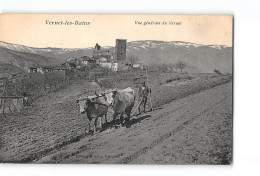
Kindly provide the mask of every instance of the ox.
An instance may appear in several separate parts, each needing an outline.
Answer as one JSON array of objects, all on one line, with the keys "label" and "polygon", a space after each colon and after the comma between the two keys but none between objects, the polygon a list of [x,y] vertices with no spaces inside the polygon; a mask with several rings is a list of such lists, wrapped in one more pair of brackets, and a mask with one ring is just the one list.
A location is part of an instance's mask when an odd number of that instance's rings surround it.
[{"label": "ox", "polygon": [[[90,128],[90,124],[93,119],[94,119],[93,132],[94,134],[96,131],[98,118],[101,117],[101,118],[104,117],[105,119],[105,123],[107,123],[107,119],[108,105],[104,99],[104,97],[94,96],[87,96],[89,97],[77,100],[76,99],[76,103],[79,105],[80,109],[80,113],[82,114],[86,113],[89,120],[88,127],[89,130]],[[101,124],[100,125],[101,127]]]},{"label": "ox", "polygon": [[144,81],[141,85],[140,87],[139,85],[139,97],[138,95],[139,99],[138,102],[142,101],[141,102],[138,108],[139,112],[140,115],[140,109],[142,104],[143,106],[144,112],[145,114],[145,110],[148,97],[148,94],[151,93],[151,89],[147,87]]},{"label": "ox", "polygon": [[[120,125],[120,122],[123,126],[124,117],[123,117],[125,113],[127,116],[126,120],[126,124],[128,124],[131,115],[131,111],[134,105],[135,98],[135,94],[133,89],[129,87],[127,88],[122,90],[118,90],[117,88],[108,93],[104,93],[102,94],[109,105],[110,108],[111,106],[114,112],[113,117],[113,121],[116,128]],[[120,117],[120,119],[117,118]]]}]

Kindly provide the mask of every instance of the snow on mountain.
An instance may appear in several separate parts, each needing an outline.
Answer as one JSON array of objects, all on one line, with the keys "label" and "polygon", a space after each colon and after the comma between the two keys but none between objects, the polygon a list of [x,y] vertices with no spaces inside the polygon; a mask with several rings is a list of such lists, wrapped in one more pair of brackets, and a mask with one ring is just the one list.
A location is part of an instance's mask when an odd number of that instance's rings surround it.
[{"label": "snow on mountain", "polygon": [[22,45],[15,44],[11,44],[4,42],[0,41],[0,47],[6,48],[7,49],[19,51],[31,53],[35,53],[35,52],[31,47],[27,47]]},{"label": "snow on mountain", "polygon": [[[41,55],[42,56],[56,58],[65,58],[70,57],[70,54],[68,56],[68,53],[72,53],[71,55],[74,57],[77,57],[77,53],[89,53],[90,50],[93,50],[93,47],[81,48],[50,48],[52,47],[44,48],[40,48],[32,47],[21,45],[8,43],[1,41],[0,42],[0,47],[16,51],[28,53]],[[81,57],[81,54],[80,55]]]},{"label": "snow on mountain", "polygon": [[221,47],[220,45],[208,45],[208,47],[215,48],[215,49],[219,49],[220,51]]},{"label": "snow on mountain", "polygon": [[[128,55],[135,54],[139,59],[139,60],[145,64],[158,63],[175,63],[180,60],[184,61],[189,65],[203,72],[213,72],[214,69],[217,69],[223,72],[232,72],[232,60],[233,54],[232,47],[221,45],[204,45],[195,43],[180,41],[169,41],[141,40],[139,41],[133,41],[127,42],[127,46],[126,50]],[[0,42],[0,47],[16,51],[28,53],[35,54],[46,57],[60,60],[64,60],[71,57],[78,58],[84,56],[92,56],[94,47],[78,48],[37,48],[14,44],[4,42]],[[102,46],[102,43],[100,43],[103,49],[111,49],[111,52],[113,52],[114,46]]]},{"label": "snow on mountain", "polygon": [[181,60],[185,62],[185,63],[194,68],[190,71],[194,72],[196,67],[198,72],[210,72],[212,73],[215,68],[223,72],[227,72],[232,73],[232,47],[221,45],[205,45],[187,42],[177,41],[166,42],[164,41],[148,41],[136,41],[127,43],[127,54],[133,54],[137,56],[141,62],[146,64],[157,63],[175,63]]}]

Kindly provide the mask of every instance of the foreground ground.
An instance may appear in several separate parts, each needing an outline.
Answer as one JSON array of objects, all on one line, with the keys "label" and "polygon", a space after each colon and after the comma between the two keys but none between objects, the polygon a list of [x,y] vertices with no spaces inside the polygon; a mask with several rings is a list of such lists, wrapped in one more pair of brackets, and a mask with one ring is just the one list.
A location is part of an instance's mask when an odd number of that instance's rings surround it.
[{"label": "foreground ground", "polygon": [[[100,90],[99,84],[82,81],[75,83],[41,98],[33,104],[33,107],[28,109],[21,114],[12,114],[0,117],[1,122],[1,145],[0,160],[6,162],[26,162],[49,163],[136,163],[151,164],[155,163],[166,164],[187,164],[191,163],[218,164],[227,164],[231,162],[232,142],[232,93],[231,76],[197,75],[192,79],[168,82],[166,83],[160,78],[167,78],[167,75],[156,75],[155,79],[151,79],[153,104],[156,110],[152,112],[133,117],[131,121],[131,127],[127,128],[123,127],[119,129],[109,128],[100,133],[90,136],[85,133],[87,121],[85,115],[79,114],[78,109],[75,103],[75,99],[84,94],[93,94],[94,90]],[[125,80],[125,85],[129,85],[129,81]]]},{"label": "foreground ground", "polygon": [[37,161],[37,163],[122,163],[145,164],[197,164],[201,163],[214,164],[228,164],[231,162],[232,150],[232,91],[231,84],[229,83],[214,88],[173,102],[166,105],[162,108],[150,113],[136,117],[131,120],[132,126],[128,128],[123,127],[119,129],[109,129],[95,135],[86,137],[77,142],[64,147]]}]

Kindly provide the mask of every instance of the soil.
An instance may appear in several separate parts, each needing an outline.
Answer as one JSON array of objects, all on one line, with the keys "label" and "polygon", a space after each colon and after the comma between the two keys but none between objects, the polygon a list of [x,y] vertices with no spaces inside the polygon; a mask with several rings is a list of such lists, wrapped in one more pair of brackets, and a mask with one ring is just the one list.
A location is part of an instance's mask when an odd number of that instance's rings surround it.
[{"label": "soil", "polygon": [[[80,114],[75,102],[76,99],[83,95],[89,94],[93,94],[94,90],[100,90],[99,84],[93,83],[89,83],[84,81],[75,83],[41,98],[30,108],[19,114],[12,114],[4,116],[0,116],[1,124],[1,140],[0,161],[6,162],[43,163],[88,163],[151,164],[230,164],[232,160],[232,84],[230,75],[216,77],[211,75],[196,75],[193,80],[165,83],[160,83],[160,76],[156,75],[157,79],[151,82],[154,111],[131,117],[130,126],[120,128],[116,129],[109,125],[101,132],[94,134],[85,134],[88,121],[84,114]],[[108,121],[112,120],[111,113],[108,114]]]},{"label": "soil", "polygon": [[85,137],[78,142],[69,145],[41,159],[36,163],[104,163],[110,164],[113,163],[128,164],[126,163],[137,164],[227,164],[231,164],[232,148],[232,99],[231,84],[229,83],[182,99],[168,104],[161,109],[136,117],[132,118],[130,128],[123,127],[119,129],[110,129],[89,137]]}]

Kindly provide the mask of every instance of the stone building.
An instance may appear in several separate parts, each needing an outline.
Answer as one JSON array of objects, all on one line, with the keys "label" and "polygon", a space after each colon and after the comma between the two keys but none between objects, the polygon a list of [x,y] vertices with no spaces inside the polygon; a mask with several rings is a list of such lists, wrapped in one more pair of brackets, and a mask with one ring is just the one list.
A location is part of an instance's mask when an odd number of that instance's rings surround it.
[{"label": "stone building", "polygon": [[96,64],[102,67],[111,69],[113,71],[118,71],[125,70],[130,68],[126,60],[126,39],[116,39],[116,44],[114,48],[105,48],[101,47],[97,42],[93,51],[92,58],[92,59],[96,61]]},{"label": "stone building", "polygon": [[126,57],[126,41],[128,40],[124,39],[116,39],[115,52],[115,60],[116,60],[118,64],[117,65],[118,69],[117,70],[119,71],[128,69],[128,66],[125,65],[127,64]]},{"label": "stone building", "polygon": [[141,63],[134,63],[132,66],[132,68],[137,68],[144,69],[144,65]]},{"label": "stone building", "polygon": [[115,60],[120,61],[126,61],[126,39],[116,39],[115,54]]},{"label": "stone building", "polygon": [[93,59],[99,59],[100,57],[104,57],[109,61],[113,59],[114,59],[113,54],[113,50],[110,48],[105,49],[101,47],[97,42],[95,48],[93,51]]},{"label": "stone building", "polygon": [[82,58],[81,56],[81,62],[83,66],[86,66],[90,64],[91,62],[92,64],[92,59],[91,58],[87,56],[83,56]]}]

